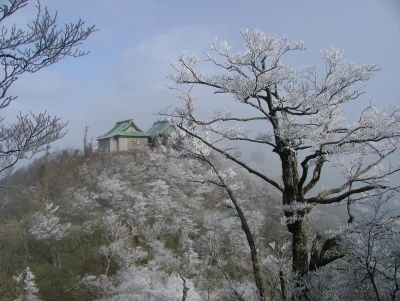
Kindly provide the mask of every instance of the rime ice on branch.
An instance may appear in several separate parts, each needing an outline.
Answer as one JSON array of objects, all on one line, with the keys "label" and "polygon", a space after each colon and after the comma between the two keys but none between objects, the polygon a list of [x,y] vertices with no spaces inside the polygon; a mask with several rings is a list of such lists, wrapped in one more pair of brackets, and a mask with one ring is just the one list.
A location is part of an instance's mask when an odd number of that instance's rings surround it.
[{"label": "rime ice on branch", "polygon": [[[176,72],[168,77],[172,81],[168,86],[183,103],[181,107],[164,109],[160,114],[169,117],[181,134],[180,144],[191,144],[192,148],[219,153],[265,181],[272,188],[281,193],[284,219],[291,222],[286,225],[292,236],[292,247],[293,271],[301,275],[307,274],[310,268],[310,244],[308,214],[316,204],[326,204],[348,202],[349,213],[351,217],[351,205],[359,200],[392,188],[388,182],[389,177],[399,171],[399,166],[391,163],[388,158],[398,148],[400,140],[400,109],[396,104],[387,109],[377,108],[370,103],[360,107],[360,112],[352,123],[346,120],[344,105],[355,102],[364,94],[363,86],[380,68],[374,64],[357,64],[343,60],[343,53],[334,47],[321,52],[324,67],[322,72],[315,66],[307,66],[297,69],[284,63],[284,56],[291,52],[304,51],[305,47],[302,41],[294,43],[284,37],[280,38],[265,34],[258,30],[241,30],[246,45],[243,51],[233,52],[227,42],[211,44],[212,53],[207,53],[206,62],[220,71],[208,74],[200,71],[200,57],[183,53],[177,62],[171,65]],[[280,162],[282,183],[248,165],[221,143],[225,140],[262,144],[278,155]],[[197,85],[212,88],[218,100],[218,94],[230,94],[239,105],[249,107],[245,112],[253,111],[252,115],[219,107],[208,117],[200,118],[195,90]],[[318,184],[322,175],[332,168],[341,168],[343,177],[339,186],[331,188],[320,188]],[[337,257],[327,258],[314,258],[314,265],[323,266]],[[253,122],[259,130],[256,134],[251,131]]]}]

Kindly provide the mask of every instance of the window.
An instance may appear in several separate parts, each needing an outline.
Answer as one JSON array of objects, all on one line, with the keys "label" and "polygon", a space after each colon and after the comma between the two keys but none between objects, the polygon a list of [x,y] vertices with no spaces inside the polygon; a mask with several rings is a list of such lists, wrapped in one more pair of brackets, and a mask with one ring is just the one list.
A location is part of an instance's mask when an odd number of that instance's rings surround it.
[{"label": "window", "polygon": [[140,145],[140,140],[138,139],[134,139],[130,140],[130,142],[131,146],[136,145],[134,144],[139,145]]}]

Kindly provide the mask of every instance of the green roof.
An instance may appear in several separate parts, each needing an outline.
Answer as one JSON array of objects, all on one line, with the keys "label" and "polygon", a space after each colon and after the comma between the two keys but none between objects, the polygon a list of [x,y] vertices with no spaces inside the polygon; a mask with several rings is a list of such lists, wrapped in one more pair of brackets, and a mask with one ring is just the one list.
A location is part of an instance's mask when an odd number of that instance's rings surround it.
[{"label": "green roof", "polygon": [[[118,122],[116,124],[110,131],[103,135],[98,137],[97,140],[111,138],[111,137],[120,136],[127,136],[127,135],[131,137],[138,135],[139,136],[143,136],[143,131],[138,128],[133,121],[134,120],[126,120]],[[133,128],[133,130],[131,129],[129,128]]]},{"label": "green roof", "polygon": [[153,124],[153,126],[146,132],[152,137],[154,137],[156,135],[161,134],[165,132],[167,132],[167,135],[170,131],[170,127],[171,125],[168,121],[164,120],[166,121],[158,121]]},{"label": "green roof", "polygon": [[126,120],[118,122],[116,124],[110,131],[103,135],[98,137],[97,140],[106,139],[119,136],[122,137],[145,137],[149,138],[159,134],[161,134],[168,130],[171,124],[167,121],[159,121],[155,122],[148,132],[144,132],[138,128],[135,124],[131,118],[130,120]]}]

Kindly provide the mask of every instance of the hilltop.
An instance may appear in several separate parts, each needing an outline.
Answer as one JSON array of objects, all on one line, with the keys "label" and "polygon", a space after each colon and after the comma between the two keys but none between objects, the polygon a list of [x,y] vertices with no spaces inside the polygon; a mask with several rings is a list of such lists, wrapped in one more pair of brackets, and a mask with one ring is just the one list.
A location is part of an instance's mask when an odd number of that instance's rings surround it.
[{"label": "hilltop", "polygon": [[[147,294],[170,294],[171,300],[182,295],[182,279],[186,279],[191,300],[197,300],[202,293],[209,292],[216,298],[221,298],[229,293],[229,281],[236,281],[248,286],[248,295],[252,293],[251,262],[245,239],[234,211],[227,206],[225,191],[216,185],[202,182],[208,172],[204,165],[189,158],[176,159],[156,151],[147,150],[132,152],[108,153],[94,153],[87,157],[82,156],[81,152],[69,149],[63,149],[52,152],[36,160],[28,166],[16,172],[2,184],[17,187],[6,189],[4,197],[8,202],[0,211],[0,294],[4,300],[14,300],[23,290],[22,283],[19,287],[12,277],[21,274],[28,266],[34,275],[39,297],[43,300],[87,300],[99,298],[106,299],[134,292],[138,298]],[[261,245],[267,245],[269,239],[284,240],[285,230],[274,215],[273,200],[269,201],[269,209],[265,205],[265,198],[270,197],[261,186],[257,189],[258,182],[242,182],[243,206]],[[245,186],[251,184],[251,195]],[[250,199],[252,205],[245,206]]]}]

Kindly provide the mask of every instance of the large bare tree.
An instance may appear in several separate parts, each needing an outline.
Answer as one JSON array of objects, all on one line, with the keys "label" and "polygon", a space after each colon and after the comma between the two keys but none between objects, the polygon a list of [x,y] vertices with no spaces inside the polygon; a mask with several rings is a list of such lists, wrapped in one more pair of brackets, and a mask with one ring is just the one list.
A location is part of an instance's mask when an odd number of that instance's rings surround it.
[{"label": "large bare tree", "polygon": [[[65,24],[63,28],[59,28],[57,22],[57,14],[51,15],[46,8],[42,9],[39,0],[36,6],[38,11],[32,23],[27,25],[27,29],[21,29],[14,26],[7,28],[3,26],[0,32],[0,58],[2,74],[0,76],[0,109],[5,109],[16,96],[8,95],[7,91],[20,75],[26,72],[33,73],[43,68],[54,64],[68,56],[76,57],[85,56],[87,52],[80,51],[75,47],[82,43],[87,37],[95,31],[94,25],[84,29],[84,22],[80,19],[75,23]],[[30,157],[36,153],[44,150],[48,144],[65,136],[65,123],[60,122],[60,118],[48,116],[44,113],[38,114],[29,114],[21,113],[14,124],[6,124],[4,118],[0,118],[0,175],[4,176],[11,171],[13,166],[21,159]],[[9,3],[0,6],[0,23],[2,22],[27,5],[29,0],[9,0]]]},{"label": "large bare tree", "polygon": [[[282,218],[292,236],[292,267],[295,274],[303,277],[309,271],[325,265],[342,256],[337,254],[331,255],[328,249],[336,243],[331,240],[326,241],[318,252],[311,248],[309,212],[318,204],[348,203],[349,223],[353,220],[351,206],[359,200],[378,193],[383,190],[391,189],[388,178],[400,169],[390,163],[389,158],[398,148],[400,140],[400,108],[394,105],[387,109],[377,108],[370,103],[360,107],[358,115],[350,121],[346,117],[345,105],[356,102],[364,92],[363,85],[381,68],[373,64],[356,64],[345,61],[337,48],[321,51],[324,67],[306,66],[297,69],[284,63],[282,58],[290,52],[305,50],[303,42],[292,43],[284,37],[278,38],[256,30],[241,30],[246,45],[244,51],[233,53],[227,42],[211,45],[212,53],[206,53],[206,63],[211,64],[215,73],[205,74],[199,70],[200,57],[183,53],[177,63],[172,63],[175,73],[169,76],[172,82],[169,86],[184,103],[181,107],[164,109],[160,114],[169,117],[181,135],[180,144],[191,143],[193,149],[206,147],[224,156],[265,181],[265,189],[274,189],[282,195]],[[248,144],[262,144],[279,157],[281,181],[247,164],[232,151],[232,144],[222,145],[226,140]],[[214,90],[215,99],[208,101],[209,106],[214,105],[222,94],[230,94],[238,104],[232,105],[236,112],[217,105],[211,116],[204,116],[204,112],[198,112],[196,86],[205,86]],[[322,176],[332,172],[341,175],[339,184],[333,188],[319,185]]]}]

